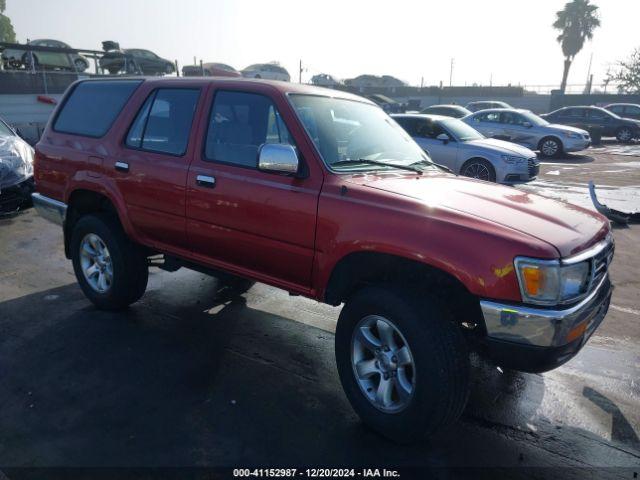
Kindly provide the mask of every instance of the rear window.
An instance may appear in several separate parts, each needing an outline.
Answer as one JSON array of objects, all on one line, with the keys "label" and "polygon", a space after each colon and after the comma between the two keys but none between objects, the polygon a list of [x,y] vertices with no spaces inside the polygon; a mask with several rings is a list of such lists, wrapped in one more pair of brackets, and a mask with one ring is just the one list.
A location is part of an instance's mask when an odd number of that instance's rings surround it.
[{"label": "rear window", "polygon": [[93,81],[83,82],[77,85],[65,102],[55,121],[53,128],[57,132],[94,137],[101,137],[105,135],[132,94],[143,81],[135,80],[129,81]]}]

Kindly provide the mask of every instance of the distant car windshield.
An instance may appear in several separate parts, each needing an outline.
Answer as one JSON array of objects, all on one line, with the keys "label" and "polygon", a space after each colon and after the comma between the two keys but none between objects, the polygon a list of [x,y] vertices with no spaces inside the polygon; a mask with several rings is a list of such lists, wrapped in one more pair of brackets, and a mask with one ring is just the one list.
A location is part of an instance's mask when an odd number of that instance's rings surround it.
[{"label": "distant car windshield", "polygon": [[452,134],[460,141],[464,142],[486,138],[482,134],[462,121],[454,118],[447,119],[440,120],[441,125]]},{"label": "distant car windshield", "polygon": [[369,160],[388,163],[390,169],[395,165],[409,165],[421,162],[431,162],[428,156],[402,128],[382,110],[376,106],[358,101],[311,95],[295,94],[290,96],[292,103],[308,134],[313,141],[327,166],[337,171],[358,171],[388,168],[384,166],[362,163],[358,165],[357,160]]},{"label": "distant car windshield", "polygon": [[549,122],[542,118],[537,115],[536,115],[529,111],[522,111],[521,114],[524,118],[526,122],[527,121],[531,123],[532,125],[537,126],[545,126],[549,125]]}]

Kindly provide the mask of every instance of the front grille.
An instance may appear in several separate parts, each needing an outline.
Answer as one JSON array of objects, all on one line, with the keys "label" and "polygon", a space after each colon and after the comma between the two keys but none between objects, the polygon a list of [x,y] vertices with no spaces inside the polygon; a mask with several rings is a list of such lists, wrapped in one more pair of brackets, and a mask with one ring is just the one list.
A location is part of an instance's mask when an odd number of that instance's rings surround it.
[{"label": "front grille", "polygon": [[613,242],[609,242],[606,247],[592,258],[591,263],[591,281],[589,290],[595,288],[606,275],[610,264],[613,258],[614,250],[614,246]]},{"label": "front grille", "polygon": [[528,159],[528,170],[529,176],[530,178],[535,177],[539,174],[540,167],[539,163],[536,158],[532,158]]}]

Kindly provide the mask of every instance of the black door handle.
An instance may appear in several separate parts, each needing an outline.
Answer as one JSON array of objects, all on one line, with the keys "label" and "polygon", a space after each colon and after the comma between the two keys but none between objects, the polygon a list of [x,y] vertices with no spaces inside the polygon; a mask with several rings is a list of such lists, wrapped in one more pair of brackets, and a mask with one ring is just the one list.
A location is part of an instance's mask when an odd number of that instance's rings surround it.
[{"label": "black door handle", "polygon": [[128,172],[129,170],[129,164],[125,162],[120,161],[116,161],[114,167],[116,170],[124,172]]}]

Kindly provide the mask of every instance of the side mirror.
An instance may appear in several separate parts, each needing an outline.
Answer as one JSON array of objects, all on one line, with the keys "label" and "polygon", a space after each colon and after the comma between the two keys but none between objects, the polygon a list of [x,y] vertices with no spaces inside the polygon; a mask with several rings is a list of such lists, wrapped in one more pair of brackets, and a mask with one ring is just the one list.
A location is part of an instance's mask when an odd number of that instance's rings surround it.
[{"label": "side mirror", "polygon": [[528,128],[532,128],[533,125],[530,122],[526,121],[522,123],[523,127]]},{"label": "side mirror", "polygon": [[440,133],[436,138],[436,139],[441,141],[445,144],[447,144],[450,140],[450,136],[445,133]]},{"label": "side mirror", "polygon": [[295,149],[291,145],[279,144],[263,144],[260,148],[258,156],[258,169],[262,171],[291,175],[298,173],[299,161]]}]

